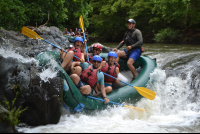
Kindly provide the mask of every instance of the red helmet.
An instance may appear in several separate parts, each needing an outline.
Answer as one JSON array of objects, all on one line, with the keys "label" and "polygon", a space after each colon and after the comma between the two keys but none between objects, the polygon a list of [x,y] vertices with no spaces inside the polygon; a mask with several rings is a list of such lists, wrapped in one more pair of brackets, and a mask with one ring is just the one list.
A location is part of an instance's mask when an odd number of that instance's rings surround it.
[{"label": "red helmet", "polygon": [[98,48],[101,52],[102,50],[102,49],[101,45],[97,44],[95,44],[94,43],[93,48]]}]

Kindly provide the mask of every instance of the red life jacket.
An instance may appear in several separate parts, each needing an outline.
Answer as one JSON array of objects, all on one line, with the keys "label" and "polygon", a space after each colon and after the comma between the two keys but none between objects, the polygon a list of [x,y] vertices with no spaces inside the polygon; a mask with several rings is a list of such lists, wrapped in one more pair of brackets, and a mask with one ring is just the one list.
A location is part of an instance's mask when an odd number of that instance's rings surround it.
[{"label": "red life jacket", "polygon": [[84,70],[82,72],[80,77],[82,81],[88,84],[93,88],[96,86],[97,82],[97,71],[100,71],[97,69],[93,69],[89,64],[88,68],[87,68]]},{"label": "red life jacket", "polygon": [[[74,55],[79,58],[81,59],[81,49],[80,48],[76,48],[73,46],[72,48],[68,49],[68,53],[70,51],[74,51]],[[80,60],[74,57],[73,60],[76,61],[80,61]]]},{"label": "red life jacket", "polygon": [[115,66],[118,66],[116,67],[120,68],[120,65],[116,62],[114,62]]},{"label": "red life jacket", "polygon": [[[116,65],[109,67],[108,63],[106,63],[106,64],[102,69],[101,67],[101,71],[116,78],[117,76],[116,72],[116,68],[117,66]],[[107,82],[112,82],[112,83],[116,80],[106,75],[104,75],[104,80]]]},{"label": "red life jacket", "polygon": [[[89,57],[89,62],[92,63],[93,55],[94,54],[90,54],[88,55]],[[87,62],[88,62],[88,61],[87,60]]]}]

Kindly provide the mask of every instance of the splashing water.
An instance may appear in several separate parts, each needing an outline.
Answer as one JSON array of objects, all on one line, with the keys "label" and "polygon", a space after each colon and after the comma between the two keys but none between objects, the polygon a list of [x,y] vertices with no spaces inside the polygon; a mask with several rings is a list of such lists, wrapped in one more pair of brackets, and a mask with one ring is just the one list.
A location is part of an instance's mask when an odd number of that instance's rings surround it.
[{"label": "splashing water", "polygon": [[[149,51],[144,53],[145,54],[152,58],[156,58],[158,66],[150,75],[150,79],[146,87],[156,92],[156,96],[154,100],[150,100],[143,98],[135,104],[125,104],[148,110],[147,112],[139,112],[129,108],[121,107],[117,106],[100,111],[96,112],[92,115],[88,115],[81,113],[72,114],[64,108],[62,108],[62,115],[58,124],[49,125],[34,127],[17,127],[18,131],[29,133],[67,133],[73,133],[71,132],[82,133],[94,132],[97,133],[103,132],[108,133],[108,132],[127,133],[125,132],[134,133],[177,133],[200,132],[200,101],[199,103],[200,95],[198,81],[200,81],[199,78],[195,78],[194,81],[191,80],[191,76],[196,67],[200,64],[196,60],[200,58],[198,55],[199,51],[195,46],[184,47],[176,46],[172,46],[174,49],[170,49],[171,46],[155,46],[148,45],[145,49]],[[181,75],[176,75],[170,74],[169,76],[169,71],[179,72],[182,74],[186,71],[184,79]],[[125,77],[129,79],[128,72],[121,74],[120,78],[124,81],[126,81]],[[50,70],[44,70],[43,73],[44,76],[48,74]],[[194,90],[190,86],[193,81]],[[168,49],[163,53],[164,47]],[[190,58],[190,62],[186,60]],[[194,56],[191,58],[192,54]],[[191,63],[195,63],[195,65]]]}]

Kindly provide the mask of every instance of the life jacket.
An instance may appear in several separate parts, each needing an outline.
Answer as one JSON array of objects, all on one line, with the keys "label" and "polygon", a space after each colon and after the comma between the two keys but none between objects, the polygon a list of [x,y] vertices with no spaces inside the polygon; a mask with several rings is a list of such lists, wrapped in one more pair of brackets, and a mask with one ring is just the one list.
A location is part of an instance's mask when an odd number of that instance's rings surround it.
[{"label": "life jacket", "polygon": [[81,58],[81,50],[80,48],[76,48],[73,46],[72,48],[68,49],[68,53],[70,51],[74,51],[74,55],[79,58],[80,58],[80,59],[78,59],[74,57],[73,60],[78,61],[80,61]]},{"label": "life jacket", "polygon": [[[93,58],[93,54],[89,54],[88,57],[89,55],[89,62],[92,63]],[[87,60],[87,62],[88,62],[88,61]]]},{"label": "life jacket", "polygon": [[116,67],[120,68],[120,65],[116,62],[114,62],[115,66],[118,66]]},{"label": "life jacket", "polygon": [[[107,62],[105,66],[101,68],[101,71],[116,78],[117,76],[116,72],[116,68],[117,66],[116,65],[109,67],[108,63]],[[107,82],[112,82],[112,83],[116,80],[106,75],[104,75],[104,80]]]},{"label": "life jacket", "polygon": [[93,69],[89,64],[88,68],[87,68],[84,70],[82,72],[80,77],[82,81],[88,84],[93,88],[96,86],[97,82],[97,72],[100,70],[96,69]]}]

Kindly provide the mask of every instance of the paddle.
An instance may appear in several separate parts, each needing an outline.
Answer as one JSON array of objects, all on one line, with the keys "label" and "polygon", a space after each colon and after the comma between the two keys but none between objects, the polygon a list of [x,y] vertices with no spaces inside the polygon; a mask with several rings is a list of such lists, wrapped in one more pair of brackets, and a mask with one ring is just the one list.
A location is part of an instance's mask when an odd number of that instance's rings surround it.
[{"label": "paddle", "polygon": [[[84,26],[82,15],[79,17],[79,22],[81,30],[82,29],[84,37],[84,41],[85,39]],[[89,63],[88,51],[87,48],[87,43],[85,41],[85,47],[87,55],[87,59]]]},{"label": "paddle", "polygon": [[[119,81],[122,82],[130,86],[135,88],[138,92],[139,94],[151,100],[153,100],[155,98],[156,94],[155,92],[151,90],[144,87],[136,87],[132,85],[121,80]],[[107,74],[103,72],[103,74],[104,74],[116,80],[117,78],[114,77]]]},{"label": "paddle", "polygon": [[[139,94],[151,100],[153,100],[155,97],[156,93],[153,91],[149,89],[142,87],[138,87],[132,86],[132,85],[122,81],[120,81],[130,86],[135,88],[138,92]],[[55,47],[60,48],[58,49],[62,50],[61,48],[47,41],[42,38],[35,32],[30,29],[29,29],[25,27],[23,27],[22,30],[22,34],[23,34],[31,38],[36,39],[40,39],[54,46]],[[114,77],[107,74],[103,72],[102,73],[114,79],[118,79]],[[75,57],[80,60],[80,58],[79,58],[74,55],[74,57]],[[68,53],[67,51],[63,50],[64,52]]]},{"label": "paddle", "polygon": [[[31,38],[36,39],[40,39],[54,46],[55,47],[60,49],[61,51],[62,49],[61,48],[47,41],[40,37],[37,33],[30,29],[26,27],[23,27],[22,30],[22,34],[23,34]],[[78,58],[78,57],[74,55],[74,57],[80,60],[80,58]],[[63,50],[65,52],[68,53],[67,51]]]},{"label": "paddle", "polygon": [[[114,104],[119,105],[125,107],[132,108],[138,110],[147,111],[147,110],[135,107],[131,106],[129,106],[118,103],[110,101],[108,102]],[[105,101],[105,100],[97,98],[90,96],[86,96],[86,97],[97,100],[101,101]]]}]

